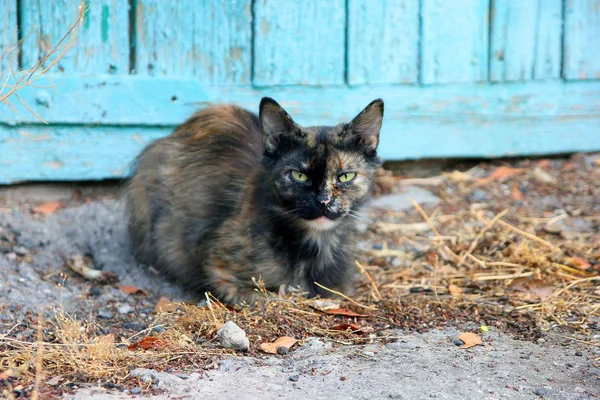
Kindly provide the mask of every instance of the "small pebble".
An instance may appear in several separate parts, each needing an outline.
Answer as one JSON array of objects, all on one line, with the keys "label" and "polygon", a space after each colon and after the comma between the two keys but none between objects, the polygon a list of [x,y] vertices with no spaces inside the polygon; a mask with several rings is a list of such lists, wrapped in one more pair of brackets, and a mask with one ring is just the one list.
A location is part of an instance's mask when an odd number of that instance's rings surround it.
[{"label": "small pebble", "polygon": [[125,323],[122,325],[124,329],[132,330],[137,331],[141,331],[147,328],[147,325],[141,322],[133,321],[135,322],[129,322]]},{"label": "small pebble", "polygon": [[299,379],[299,374],[293,374],[291,375],[290,375],[288,379],[293,382],[297,382]]},{"label": "small pebble", "polygon": [[583,356],[583,353],[581,351],[577,351],[576,353],[575,351],[575,356]]},{"label": "small pebble", "polygon": [[364,351],[362,352],[364,356],[373,358],[375,357],[375,353],[370,351]]},{"label": "small pebble", "polygon": [[548,393],[548,389],[544,387],[540,387],[536,389],[534,393],[538,396],[542,396]]},{"label": "small pebble", "polygon": [[234,369],[236,366],[235,361],[227,359],[219,362],[219,367],[217,367],[221,370],[228,371]]},{"label": "small pebble", "polygon": [[137,395],[141,393],[142,392],[142,388],[140,387],[136,387],[131,389],[130,388],[130,393],[133,395]]},{"label": "small pebble", "polygon": [[235,349],[244,351],[248,351],[250,345],[249,340],[246,335],[245,331],[232,321],[227,321],[223,326],[217,333],[217,338],[222,347]]},{"label": "small pebble", "polygon": [[464,342],[461,340],[457,338],[455,338],[454,337],[453,342],[456,346],[460,346],[464,345]]},{"label": "small pebble", "polygon": [[155,326],[154,328],[153,326],[152,332],[155,333],[162,333],[166,331],[166,329],[164,327],[160,326]]},{"label": "small pebble", "polygon": [[278,346],[280,347],[277,347],[277,353],[281,355],[284,355],[289,353],[291,351],[286,347],[282,346]]},{"label": "small pebble", "polygon": [[134,308],[129,304],[124,304],[120,306],[119,306],[117,310],[120,314],[128,314],[134,312]]},{"label": "small pebble", "polygon": [[480,189],[477,189],[473,191],[471,195],[472,200],[478,202],[484,201],[488,199],[488,194],[484,191]]},{"label": "small pebble", "polygon": [[16,246],[13,248],[13,252],[17,254],[15,255],[22,256],[26,256],[29,252],[27,249],[21,246]]},{"label": "small pebble", "polygon": [[96,286],[92,286],[89,291],[89,295],[92,297],[97,297],[101,295],[102,294],[102,290],[100,288]]},{"label": "small pebble", "polygon": [[110,319],[111,319],[114,317],[114,313],[111,311],[103,308],[99,310],[97,315],[101,318]]}]

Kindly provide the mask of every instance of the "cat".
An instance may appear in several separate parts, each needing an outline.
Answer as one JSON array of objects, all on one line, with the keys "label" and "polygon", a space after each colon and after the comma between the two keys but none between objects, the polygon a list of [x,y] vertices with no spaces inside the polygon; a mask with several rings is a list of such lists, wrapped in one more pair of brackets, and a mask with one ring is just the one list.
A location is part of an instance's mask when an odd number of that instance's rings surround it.
[{"label": "cat", "polygon": [[355,271],[355,224],[360,217],[358,210],[371,197],[376,171],[381,164],[377,151],[385,106],[381,99],[374,100],[349,123],[332,126],[300,127],[275,100],[267,97],[261,99],[258,116],[234,105],[212,105],[196,113],[171,134],[148,145],[137,158],[127,191],[128,225],[134,253],[140,262],[157,267],[199,295],[209,291],[227,303],[252,303],[257,299],[256,280],[262,280],[267,290],[276,291],[283,287],[296,287],[312,296],[329,297],[330,292],[315,284],[344,293],[352,293],[352,276]]}]

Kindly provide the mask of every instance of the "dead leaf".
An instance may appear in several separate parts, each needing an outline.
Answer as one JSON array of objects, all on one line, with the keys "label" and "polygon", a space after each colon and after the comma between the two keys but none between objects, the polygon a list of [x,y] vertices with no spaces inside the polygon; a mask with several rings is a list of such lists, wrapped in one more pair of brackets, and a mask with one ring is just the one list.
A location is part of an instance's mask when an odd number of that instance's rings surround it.
[{"label": "dead leaf", "polygon": [[453,296],[459,296],[463,294],[463,290],[458,286],[454,284],[450,284],[448,287],[448,292]]},{"label": "dead leaf", "polygon": [[461,346],[460,347],[460,348],[465,349],[482,344],[483,342],[480,336],[477,334],[470,332],[466,332],[461,334],[457,337],[465,344]]},{"label": "dead leaf", "polygon": [[316,300],[311,300],[309,301],[309,305],[313,308],[322,311],[324,311],[328,309],[336,309],[340,308],[340,302],[324,299],[314,299]]},{"label": "dead leaf", "polygon": [[46,383],[47,384],[51,386],[55,386],[59,384],[62,379],[63,376],[62,375],[58,375],[48,380]]},{"label": "dead leaf", "polygon": [[525,169],[518,168],[514,168],[506,166],[500,166],[495,169],[489,176],[485,178],[481,178],[476,181],[481,184],[485,184],[490,182],[494,180],[501,180],[517,174],[522,173]]},{"label": "dead leaf", "polygon": [[114,333],[111,333],[101,336],[97,339],[97,343],[107,345],[114,344],[115,340],[115,335]]},{"label": "dead leaf", "polygon": [[7,369],[0,373],[0,380],[4,380],[13,377],[18,377],[20,374],[16,368],[7,368]]},{"label": "dead leaf", "polygon": [[284,336],[279,338],[271,343],[261,343],[259,347],[265,352],[273,354],[278,354],[277,348],[282,347],[289,349],[298,341],[293,338],[288,336]]},{"label": "dead leaf", "polygon": [[121,291],[129,295],[138,293],[143,294],[144,294],[143,290],[140,289],[134,286],[120,285],[119,288]]},{"label": "dead leaf", "polygon": [[552,185],[557,183],[557,179],[553,176],[539,167],[537,167],[533,169],[533,177],[538,181],[542,183],[550,184]]},{"label": "dead leaf", "polygon": [[162,312],[175,312],[177,308],[177,304],[172,302],[171,300],[165,297],[160,297],[154,310],[155,313]]},{"label": "dead leaf", "polygon": [[144,350],[163,348],[168,343],[164,339],[153,337],[146,337],[138,342],[127,346],[128,350],[134,350],[140,348]]},{"label": "dead leaf", "polygon": [[101,271],[90,267],[84,258],[84,256],[80,254],[72,256],[69,262],[67,262],[67,266],[72,270],[80,275],[85,279],[90,280],[97,281],[105,283],[110,283],[118,281],[118,276],[112,272],[106,271]]},{"label": "dead leaf", "polygon": [[586,259],[581,257],[572,257],[566,259],[567,263],[568,263],[572,266],[582,271],[584,271],[590,268],[591,267],[591,263]]},{"label": "dead leaf", "polygon": [[330,330],[334,330],[343,331],[350,330],[356,332],[356,331],[360,331],[360,325],[356,324],[344,323],[329,328]]},{"label": "dead leaf", "polygon": [[542,159],[537,162],[537,166],[540,168],[545,169],[551,166],[551,164],[550,160],[546,159]]},{"label": "dead leaf", "polygon": [[368,317],[368,315],[364,314],[360,314],[353,311],[341,308],[335,308],[331,309],[323,310],[323,312],[327,314],[344,316],[353,317]]},{"label": "dead leaf", "polygon": [[554,289],[543,281],[539,279],[532,279],[528,277],[523,277],[514,279],[508,287],[508,289],[518,292],[527,294],[533,299],[544,299],[550,296],[554,293]]},{"label": "dead leaf", "polygon": [[454,172],[448,173],[443,172],[442,175],[451,180],[455,182],[459,182],[472,181],[474,178],[470,175],[466,173],[461,172],[457,170],[452,171]]},{"label": "dead leaf", "polygon": [[515,200],[522,201],[523,199],[523,194],[519,188],[519,185],[516,183],[511,186],[510,194],[511,192],[511,197]]},{"label": "dead leaf", "polygon": [[48,215],[53,213],[58,209],[62,207],[64,205],[60,202],[56,201],[51,201],[49,202],[45,202],[33,208],[34,212],[39,214]]},{"label": "dead leaf", "polygon": [[10,378],[17,378],[23,375],[29,368],[29,363],[25,362],[18,366],[14,363],[11,363],[7,369],[0,373],[0,380]]}]

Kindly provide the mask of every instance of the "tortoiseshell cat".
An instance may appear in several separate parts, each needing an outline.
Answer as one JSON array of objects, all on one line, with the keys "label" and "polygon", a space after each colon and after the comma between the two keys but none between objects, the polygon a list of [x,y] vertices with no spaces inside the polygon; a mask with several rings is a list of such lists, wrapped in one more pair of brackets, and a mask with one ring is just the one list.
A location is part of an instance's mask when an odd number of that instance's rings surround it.
[{"label": "tortoiseshell cat", "polygon": [[376,169],[381,165],[376,153],[383,116],[383,101],[377,98],[349,123],[332,126],[302,127],[296,124],[284,109],[271,98],[263,98],[260,104],[259,117],[241,108],[229,105],[212,106],[195,114],[172,134],[149,145],[139,156],[136,169],[128,188],[129,229],[136,255],[141,262],[158,267],[189,288],[199,292],[210,291],[226,302],[252,302],[257,293],[252,277],[261,278],[267,289],[277,291],[282,284],[303,289],[313,296],[330,294],[313,283],[348,293],[351,289],[351,273],[354,261],[355,213],[370,196]]}]

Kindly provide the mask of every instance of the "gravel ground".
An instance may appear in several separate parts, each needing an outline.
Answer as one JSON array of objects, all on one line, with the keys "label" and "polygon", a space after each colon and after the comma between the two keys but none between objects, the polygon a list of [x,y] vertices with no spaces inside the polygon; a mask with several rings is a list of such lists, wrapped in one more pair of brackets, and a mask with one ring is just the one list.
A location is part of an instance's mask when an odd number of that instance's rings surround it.
[{"label": "gravel ground", "polygon": [[[470,398],[493,399],[594,399],[600,397],[600,370],[593,365],[600,356],[597,347],[578,345],[576,341],[564,339],[543,339],[536,342],[514,341],[509,333],[500,333],[493,328],[484,335],[484,345],[465,350],[452,343],[458,332],[450,328],[425,333],[397,332],[399,340],[393,343],[358,346],[332,346],[332,342],[313,339],[287,356],[226,359],[215,368],[186,374],[183,379],[174,373],[138,370],[143,395],[153,395],[157,398],[338,398],[459,399]],[[178,286],[162,278],[154,269],[136,264],[129,254],[121,201],[110,195],[96,198],[73,198],[60,204],[63,208],[49,213],[32,211],[36,204],[25,200],[0,200],[0,271],[4,279],[0,282],[0,332],[22,341],[34,341],[37,311],[44,310],[46,318],[52,318],[59,306],[75,317],[96,319],[102,327],[118,327],[120,334],[134,334],[148,327],[158,298],[164,296],[177,301],[192,301]],[[560,197],[560,193],[548,187],[536,190],[533,182],[519,181],[519,198],[506,182],[485,190],[476,188],[463,195],[456,187],[444,186],[435,188],[408,186],[377,199],[374,204],[397,213],[411,208],[409,197],[430,208],[439,203],[443,209],[463,207],[512,195],[523,206],[523,193],[530,201],[531,216],[564,208],[576,216],[600,212],[596,189],[580,188],[581,179],[591,178],[597,183],[598,155],[592,155],[566,160],[551,161],[558,168],[564,168],[566,174],[573,173],[573,165],[586,165],[597,170],[593,176],[583,170],[584,178],[573,178],[569,184],[575,186],[570,197]],[[119,284],[143,289],[145,296],[130,296],[113,284],[90,283],[64,266],[73,255],[87,256],[94,268],[113,273],[119,278]],[[139,393],[138,388],[108,389],[81,384],[69,397],[103,399],[129,398]],[[581,217],[579,225],[571,219],[560,220],[563,236],[574,230],[584,231],[593,242],[598,236],[598,221]],[[361,247],[375,248],[373,232],[366,234]],[[538,173],[539,179],[551,179]]]},{"label": "gravel ground", "polygon": [[[147,370],[135,372],[144,380],[152,382],[165,393],[155,395],[155,399],[257,399],[274,398],[297,399],[531,399],[539,398],[554,399],[593,399],[600,395],[600,387],[597,378],[598,370],[593,369],[584,357],[578,356],[575,346],[559,347],[512,340],[493,332],[485,335],[485,346],[462,350],[451,342],[457,330],[431,331],[426,334],[400,335],[398,342],[382,346],[377,344],[331,348],[331,344],[315,339],[289,357],[241,358],[222,361],[218,367],[201,375],[196,373],[180,376]],[[117,393],[100,388],[84,388],[73,399],[117,400],[131,398],[131,390]]]}]

